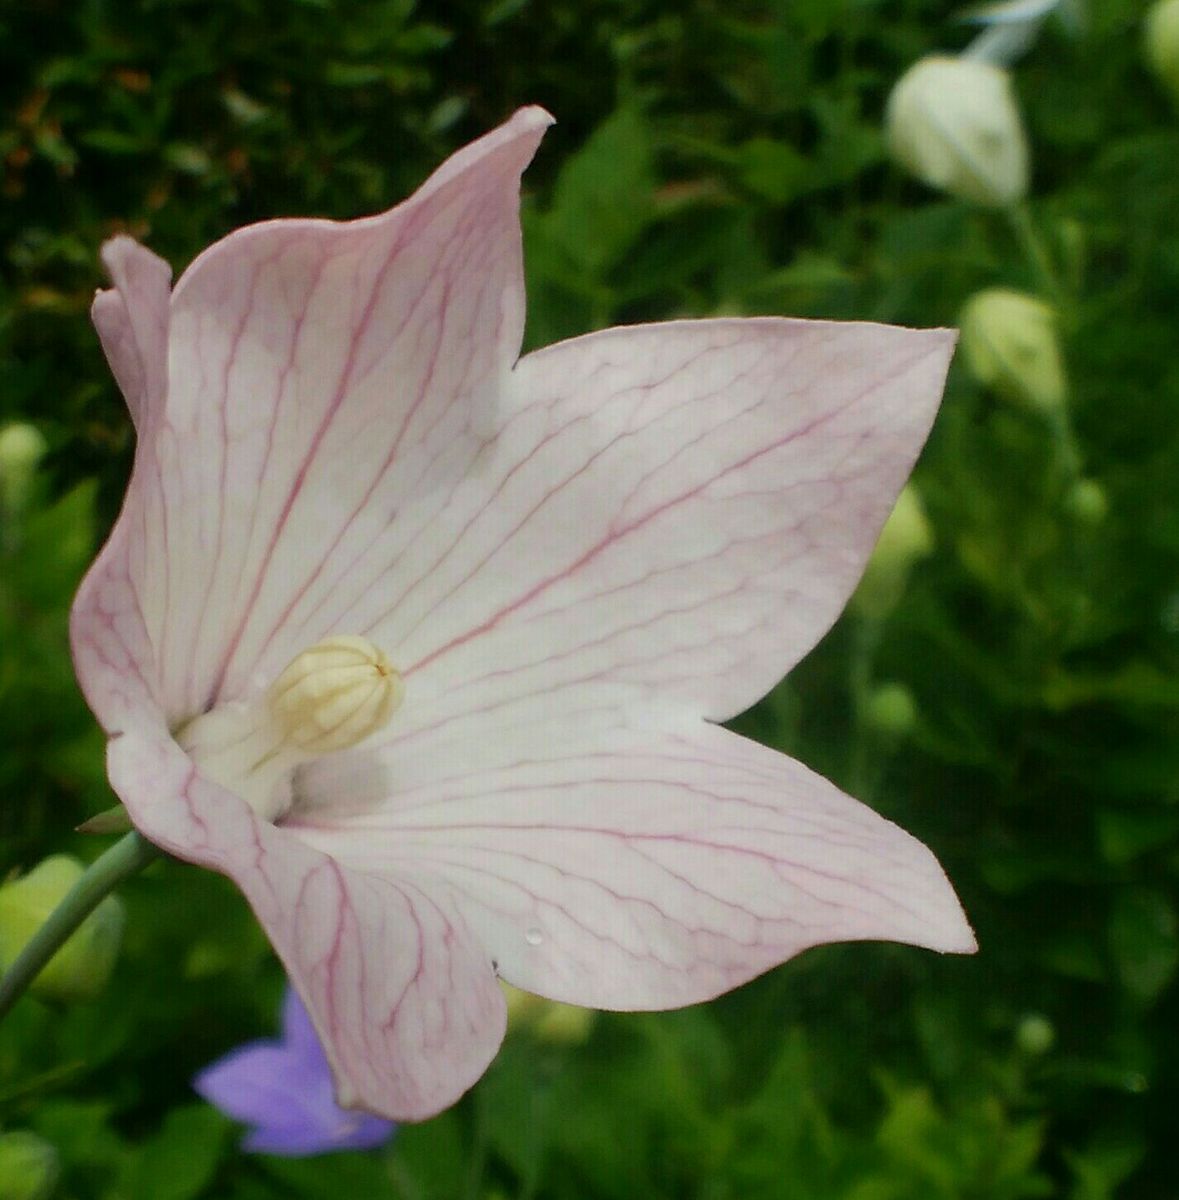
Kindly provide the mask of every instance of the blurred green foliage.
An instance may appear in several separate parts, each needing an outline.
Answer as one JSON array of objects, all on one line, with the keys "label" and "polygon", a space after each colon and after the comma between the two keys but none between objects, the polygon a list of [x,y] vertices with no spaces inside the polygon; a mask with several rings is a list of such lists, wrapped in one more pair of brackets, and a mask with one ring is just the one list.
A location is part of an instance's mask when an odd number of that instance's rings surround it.
[{"label": "blurred green foliage", "polygon": [[[71,827],[109,804],[100,739],[73,682],[64,629],[71,593],[117,507],[129,463],[131,430],[86,318],[102,238],[127,229],[181,267],[210,240],[251,219],[304,213],[350,218],[399,200],[449,150],[531,101],[559,116],[525,185],[531,346],[609,323],[713,313],[786,313],[949,325],[978,288],[1056,289],[1074,431],[988,394],[959,366],[917,477],[937,546],[913,568],[903,600],[883,621],[851,615],[739,728],[803,758],[934,846],[960,890],[983,947],[972,961],[877,945],[821,948],[708,1007],[660,1016],[602,1017],[586,1046],[554,1049],[515,1035],[484,1081],[451,1113],[401,1133],[389,1152],[297,1162],[240,1156],[231,1126],[189,1092],[190,1074],[234,1044],[272,1029],[283,981],[237,893],[217,878],[164,862],[127,886],[127,947],[106,994],[69,1010],[26,998],[0,1030],[0,1129],[33,1132],[58,1151],[62,1200],[312,1197],[855,1200],[1160,1197],[1179,1193],[1171,1141],[1179,1098],[1179,927],[1179,114],[1140,61],[1143,3],[1103,0],[1077,35],[1052,25],[1015,75],[1033,143],[1034,193],[1025,226],[924,192],[885,162],[878,122],[890,84],[920,54],[961,45],[968,35],[935,0],[450,0],[12,0],[0,6],[0,422],[33,421],[50,452],[21,511],[5,511],[0,566],[0,869],[26,869],[50,852],[97,853]],[[880,722],[880,687],[905,698],[905,722]],[[1048,282],[1027,252],[1030,229],[1057,268]]]}]

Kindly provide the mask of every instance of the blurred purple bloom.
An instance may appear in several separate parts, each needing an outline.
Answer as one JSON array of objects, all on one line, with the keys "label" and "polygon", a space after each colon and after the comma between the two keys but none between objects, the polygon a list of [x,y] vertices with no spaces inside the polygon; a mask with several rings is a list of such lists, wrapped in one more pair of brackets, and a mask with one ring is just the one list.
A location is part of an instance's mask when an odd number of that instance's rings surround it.
[{"label": "blurred purple bloom", "polygon": [[288,987],[283,1006],[282,1039],[263,1039],[243,1045],[201,1071],[192,1082],[198,1094],[228,1116],[252,1127],[241,1143],[245,1151],[296,1157],[350,1149],[369,1149],[385,1143],[397,1129],[394,1123],[364,1112],[343,1110],[336,1102],[328,1062],[304,1006],[293,989]]}]

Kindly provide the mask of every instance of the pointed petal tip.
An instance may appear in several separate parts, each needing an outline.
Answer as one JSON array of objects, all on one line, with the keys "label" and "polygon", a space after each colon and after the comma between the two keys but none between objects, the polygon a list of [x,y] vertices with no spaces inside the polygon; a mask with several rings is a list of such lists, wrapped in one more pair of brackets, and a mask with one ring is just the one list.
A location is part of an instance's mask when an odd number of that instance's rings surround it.
[{"label": "pointed petal tip", "polygon": [[109,311],[118,303],[116,288],[96,288],[89,310],[92,322],[97,326],[107,316]]},{"label": "pointed petal tip", "polygon": [[940,952],[959,954],[974,954],[978,952],[979,945],[976,937],[964,914],[960,914],[960,920],[954,936],[948,938],[945,947]]},{"label": "pointed petal tip", "polygon": [[940,327],[929,331],[933,334],[938,335],[940,342],[947,350],[951,355],[960,337],[960,332],[958,328],[954,327]]},{"label": "pointed petal tip", "polygon": [[966,937],[961,945],[950,952],[962,954],[977,954],[980,948],[977,939],[972,930],[967,927],[966,933]]},{"label": "pointed petal tip", "polygon": [[926,347],[928,360],[935,366],[944,383],[944,376],[948,371],[955,352],[960,332],[956,328],[946,327],[934,327],[910,330],[910,332],[921,337]]},{"label": "pointed petal tip", "polygon": [[510,119],[510,123],[518,125],[522,130],[544,130],[556,123],[555,117],[541,106],[533,104],[518,108]]},{"label": "pointed petal tip", "polygon": [[134,253],[135,248],[143,249],[139,243],[127,234],[119,233],[105,240],[101,245],[99,252],[99,257],[106,268],[109,276],[114,277],[119,267],[129,253]]},{"label": "pointed petal tip", "polygon": [[905,336],[920,338],[932,348],[950,354],[958,341],[959,333],[958,328],[941,326],[933,327],[923,327],[893,326]]},{"label": "pointed petal tip", "polygon": [[940,954],[972,955],[978,952],[979,946],[976,937],[963,912],[958,908],[957,912],[945,920],[940,926],[918,938],[913,938],[913,944]]},{"label": "pointed petal tip", "polygon": [[941,954],[975,954],[979,948],[977,940],[963,908],[951,884],[939,865],[933,860],[940,879],[940,894],[931,899],[929,926],[918,936],[911,939],[914,944]]},{"label": "pointed petal tip", "polygon": [[128,234],[119,233],[105,240],[99,249],[99,257],[115,287],[122,291],[127,284],[129,273],[139,269],[150,271],[157,281],[162,276],[165,286],[169,285],[172,277],[172,268],[165,260]]}]

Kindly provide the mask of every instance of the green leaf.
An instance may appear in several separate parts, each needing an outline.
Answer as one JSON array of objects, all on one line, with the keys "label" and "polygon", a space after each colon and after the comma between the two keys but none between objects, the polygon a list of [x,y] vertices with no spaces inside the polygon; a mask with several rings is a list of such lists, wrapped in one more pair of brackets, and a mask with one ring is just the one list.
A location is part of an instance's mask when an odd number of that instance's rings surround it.
[{"label": "green leaf", "polygon": [[172,1109],[166,1116],[157,1134],[136,1148],[136,1152],[123,1160],[120,1176],[120,1192],[127,1197],[150,1197],[154,1200],[191,1200],[201,1194],[212,1179],[228,1142],[231,1124],[214,1109],[202,1103]]},{"label": "green leaf", "polygon": [[555,185],[553,205],[544,218],[545,231],[566,255],[571,264],[597,277],[621,261],[654,216],[654,176],[651,146],[646,121],[638,109],[625,106],[600,125],[580,150],[566,162]]},{"label": "green leaf", "polygon": [[1142,809],[1138,810],[1099,808],[1095,815],[1099,843],[1104,858],[1111,863],[1122,866],[1147,852],[1170,842],[1179,832],[1179,813],[1171,809]]},{"label": "green leaf", "polygon": [[1109,944],[1123,985],[1141,1000],[1148,1003],[1154,1001],[1173,978],[1179,962],[1179,927],[1172,902],[1160,891],[1140,887],[1121,893],[1115,901],[1108,925]]}]

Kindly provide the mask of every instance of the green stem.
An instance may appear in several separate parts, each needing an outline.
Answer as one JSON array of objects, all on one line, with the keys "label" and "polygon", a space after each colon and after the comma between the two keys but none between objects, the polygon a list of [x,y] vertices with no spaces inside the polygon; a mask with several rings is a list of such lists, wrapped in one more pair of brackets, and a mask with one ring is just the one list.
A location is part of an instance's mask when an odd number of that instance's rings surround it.
[{"label": "green stem", "polygon": [[1048,420],[1052,433],[1059,462],[1066,486],[1074,485],[1082,476],[1084,464],[1078,441],[1067,408],[1062,407],[1047,414]]},{"label": "green stem", "polygon": [[130,832],[110,847],[93,862],[16,958],[0,980],[0,1019],[2,1019],[40,972],[98,904],[122,882],[160,856],[162,852],[135,832]]},{"label": "green stem", "polygon": [[855,729],[849,764],[849,792],[869,803],[872,798],[873,786],[871,765],[873,760],[864,717],[871,694],[877,654],[883,636],[883,620],[876,617],[864,617],[857,623],[853,636],[849,681]]},{"label": "green stem", "polygon": [[1068,297],[1047,246],[1036,226],[1026,205],[1021,204],[1013,206],[1007,210],[1015,236],[1049,298],[1060,310],[1067,305]]}]

